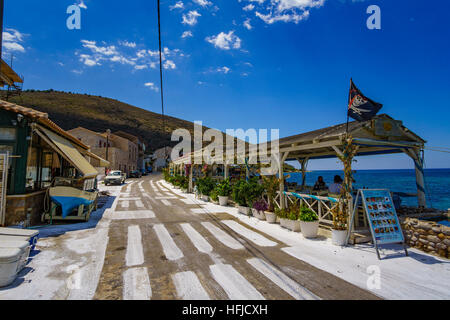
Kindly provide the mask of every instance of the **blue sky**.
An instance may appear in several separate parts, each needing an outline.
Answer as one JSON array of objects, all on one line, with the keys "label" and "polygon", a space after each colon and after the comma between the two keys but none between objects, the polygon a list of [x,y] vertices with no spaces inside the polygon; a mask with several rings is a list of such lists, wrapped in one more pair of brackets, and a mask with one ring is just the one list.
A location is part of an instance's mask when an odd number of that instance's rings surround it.
[{"label": "blue sky", "polygon": [[[429,146],[450,148],[450,62],[450,49],[448,19],[450,2],[442,0],[434,1],[432,5],[424,1],[390,0],[170,0],[161,0],[165,88],[166,114],[192,121],[201,120],[207,126],[223,130],[230,128],[279,128],[282,137],[345,122],[350,76],[365,95],[385,105],[381,111],[403,121],[406,126],[427,140]],[[15,70],[25,77],[25,89],[53,89],[111,97],[156,112],[160,112],[158,48],[156,1],[140,0],[119,1],[81,0],[6,1],[5,11],[4,58],[8,61],[13,53]],[[404,155],[361,157],[355,168],[412,168],[412,161]],[[81,6],[81,30],[70,30],[66,27],[67,7],[75,3]],[[430,168],[450,167],[450,154],[426,151],[426,165]],[[366,26],[368,5],[378,5],[381,9],[381,30],[369,30]],[[340,167],[335,160],[311,161],[309,169],[332,169]]]}]

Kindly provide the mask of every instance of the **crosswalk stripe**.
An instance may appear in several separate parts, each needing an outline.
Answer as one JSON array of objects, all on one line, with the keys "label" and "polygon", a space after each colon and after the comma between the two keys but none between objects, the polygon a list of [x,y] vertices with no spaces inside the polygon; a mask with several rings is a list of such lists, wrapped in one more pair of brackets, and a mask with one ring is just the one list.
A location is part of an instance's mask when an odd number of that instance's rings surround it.
[{"label": "crosswalk stripe", "polygon": [[114,220],[141,219],[148,219],[155,218],[155,213],[151,210],[138,210],[136,211],[115,211],[112,216],[113,221]]},{"label": "crosswalk stripe", "polygon": [[194,272],[190,271],[180,272],[173,275],[172,276],[173,281],[177,292],[178,297],[184,300],[210,300],[209,296],[201,284],[197,276]]},{"label": "crosswalk stripe", "polygon": [[128,227],[128,240],[126,254],[126,266],[133,266],[140,265],[144,263],[144,256],[142,244],[142,238],[140,229],[138,225],[132,225]]},{"label": "crosswalk stripe", "polygon": [[268,247],[275,246],[278,244],[277,243],[266,238],[258,233],[255,232],[243,226],[237,222],[232,220],[223,220],[222,222],[232,229],[232,230],[251,241],[258,245],[264,247]]},{"label": "crosswalk stripe", "polygon": [[140,208],[144,208],[145,207],[142,201],[141,200],[137,200],[135,201],[136,207]]},{"label": "crosswalk stripe", "polygon": [[220,285],[224,290],[228,296],[232,300],[266,300],[244,277],[230,265],[223,264],[210,265],[210,270],[214,278]]},{"label": "crosswalk stripe", "polygon": [[121,195],[119,200],[123,202],[126,201],[136,201],[142,199],[138,197],[124,197]]},{"label": "crosswalk stripe", "polygon": [[223,244],[228,247],[232,249],[244,249],[244,246],[225,232],[211,223],[209,222],[202,222],[201,224],[218,240]]},{"label": "crosswalk stripe", "polygon": [[175,243],[167,230],[164,225],[160,224],[156,224],[153,228],[163,248],[165,255],[168,260],[175,260],[179,259],[183,257],[183,253],[181,251],[177,246]]},{"label": "crosswalk stripe", "polygon": [[291,279],[286,275],[282,272],[266,262],[258,258],[247,259],[248,263],[261,273],[294,298],[298,300],[318,300],[319,298],[308,290],[302,286]]},{"label": "crosswalk stripe", "polygon": [[164,205],[168,206],[172,206],[172,203],[170,201],[163,199],[161,201]]},{"label": "crosswalk stripe", "polygon": [[188,223],[183,223],[181,224],[180,224],[183,230],[186,234],[190,240],[199,251],[205,253],[210,253],[213,249],[212,247],[204,237],[198,232]]},{"label": "crosswalk stripe", "polygon": [[125,271],[123,275],[124,282],[123,289],[123,300],[151,300],[152,292],[147,268],[143,267],[144,268],[132,268]]},{"label": "crosswalk stripe", "polygon": [[129,201],[127,200],[121,200],[120,203],[121,207],[128,208],[129,206]]}]

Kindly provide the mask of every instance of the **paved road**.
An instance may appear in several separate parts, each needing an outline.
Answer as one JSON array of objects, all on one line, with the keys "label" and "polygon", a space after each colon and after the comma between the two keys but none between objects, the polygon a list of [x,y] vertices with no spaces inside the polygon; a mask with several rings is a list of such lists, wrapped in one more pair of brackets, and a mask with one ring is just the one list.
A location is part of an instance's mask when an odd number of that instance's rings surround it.
[{"label": "paved road", "polygon": [[159,175],[151,175],[132,182],[122,187],[116,205],[111,214],[112,219],[109,229],[109,240],[106,251],[104,265],[94,299],[245,299],[252,300],[275,299],[379,299],[373,294],[312,266],[287,254],[280,249],[287,246],[281,242],[242,223],[233,216],[225,212],[208,212],[201,201],[175,193]]}]

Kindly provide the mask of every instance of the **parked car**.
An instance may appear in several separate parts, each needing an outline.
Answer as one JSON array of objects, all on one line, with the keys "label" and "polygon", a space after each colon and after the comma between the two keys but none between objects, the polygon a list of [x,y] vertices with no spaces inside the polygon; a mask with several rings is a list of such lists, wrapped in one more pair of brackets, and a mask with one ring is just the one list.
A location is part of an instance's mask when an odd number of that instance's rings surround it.
[{"label": "parked car", "polygon": [[116,184],[120,184],[118,185],[125,183],[126,179],[126,174],[119,170],[114,170],[109,172],[104,181],[105,183],[105,185]]},{"label": "parked car", "polygon": [[137,170],[134,170],[130,172],[130,178],[140,178],[142,177],[142,173],[141,172]]}]

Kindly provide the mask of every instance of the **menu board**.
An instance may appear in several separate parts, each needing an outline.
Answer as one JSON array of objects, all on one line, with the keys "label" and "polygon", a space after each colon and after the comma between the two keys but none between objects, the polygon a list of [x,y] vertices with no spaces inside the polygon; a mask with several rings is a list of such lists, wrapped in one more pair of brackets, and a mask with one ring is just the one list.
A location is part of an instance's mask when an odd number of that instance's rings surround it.
[{"label": "menu board", "polygon": [[395,208],[389,190],[379,190],[363,189],[360,190],[372,233],[377,244],[395,243],[404,242],[404,239]]}]

